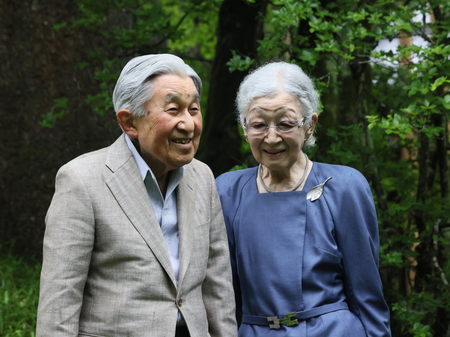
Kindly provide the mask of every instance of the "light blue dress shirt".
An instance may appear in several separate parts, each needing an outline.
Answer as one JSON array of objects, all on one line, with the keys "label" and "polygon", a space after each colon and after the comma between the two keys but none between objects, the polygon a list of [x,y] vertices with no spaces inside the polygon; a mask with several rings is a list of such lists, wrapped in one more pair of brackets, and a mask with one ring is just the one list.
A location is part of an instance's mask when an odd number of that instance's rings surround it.
[{"label": "light blue dress shirt", "polygon": [[179,237],[177,213],[177,206],[176,193],[175,189],[183,178],[183,167],[171,171],[166,193],[165,200],[162,194],[157,183],[156,177],[148,165],[143,159],[136,149],[128,135],[125,135],[126,142],[133,155],[145,185],[157,219],[161,227],[162,232],[168,248],[172,265],[176,280],[178,281],[179,267]]}]

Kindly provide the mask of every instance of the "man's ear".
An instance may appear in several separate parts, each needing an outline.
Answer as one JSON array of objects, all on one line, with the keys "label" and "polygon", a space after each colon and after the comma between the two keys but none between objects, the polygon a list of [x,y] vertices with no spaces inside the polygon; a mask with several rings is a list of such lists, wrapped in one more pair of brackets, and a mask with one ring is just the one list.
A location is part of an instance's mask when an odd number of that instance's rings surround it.
[{"label": "man's ear", "polygon": [[117,120],[120,125],[126,134],[128,135],[132,138],[137,138],[138,134],[135,124],[135,118],[129,110],[123,109],[117,113]]}]

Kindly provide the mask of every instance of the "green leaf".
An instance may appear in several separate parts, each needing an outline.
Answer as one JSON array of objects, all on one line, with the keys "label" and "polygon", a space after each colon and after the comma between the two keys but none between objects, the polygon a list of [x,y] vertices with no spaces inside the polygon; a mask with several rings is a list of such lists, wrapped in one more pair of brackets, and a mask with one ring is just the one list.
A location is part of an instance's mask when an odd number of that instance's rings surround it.
[{"label": "green leaf", "polygon": [[247,56],[244,60],[240,55],[237,55],[235,50],[231,50],[233,56],[226,64],[229,68],[230,73],[236,70],[243,71],[249,69],[250,67],[254,62],[254,60]]},{"label": "green leaf", "polygon": [[61,22],[63,23],[53,25],[53,29],[56,31],[58,31],[63,28],[67,26],[67,22]]},{"label": "green leaf", "polygon": [[66,109],[67,107],[68,98],[66,97],[60,97],[62,98],[54,99],[54,106],[52,106],[56,109],[57,108],[61,108]]},{"label": "green leaf", "polygon": [[248,166],[244,164],[240,165],[236,165],[229,170],[230,172],[239,170],[243,169],[248,168]]},{"label": "green leaf", "polygon": [[431,91],[435,91],[439,86],[445,83],[450,82],[450,81],[448,81],[446,76],[442,76],[444,77],[440,77],[437,79],[435,81],[431,87]]},{"label": "green leaf", "polygon": [[365,19],[365,13],[353,13],[352,17],[353,21],[357,22]]},{"label": "green leaf", "polygon": [[77,67],[81,70],[82,70],[87,66],[90,64],[87,62],[79,62],[81,63],[77,63]]},{"label": "green leaf", "polygon": [[10,292],[6,291],[4,293],[4,304],[7,305],[8,305],[9,301],[9,293]]}]

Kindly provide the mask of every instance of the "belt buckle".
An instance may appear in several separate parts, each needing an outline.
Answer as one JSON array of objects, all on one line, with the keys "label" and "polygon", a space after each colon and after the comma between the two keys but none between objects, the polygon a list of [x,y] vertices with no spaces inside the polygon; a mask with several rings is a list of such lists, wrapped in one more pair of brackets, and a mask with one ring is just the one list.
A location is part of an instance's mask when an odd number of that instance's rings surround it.
[{"label": "belt buckle", "polygon": [[267,317],[267,321],[268,319],[269,323],[271,322],[274,324],[269,324],[270,329],[279,329],[280,327],[280,323],[284,323],[288,326],[290,326],[298,324],[298,320],[297,319],[293,320],[291,320],[291,318],[296,316],[296,313],[294,312],[290,312],[292,313],[286,314],[284,315],[284,319],[279,320],[277,316],[273,316]]}]

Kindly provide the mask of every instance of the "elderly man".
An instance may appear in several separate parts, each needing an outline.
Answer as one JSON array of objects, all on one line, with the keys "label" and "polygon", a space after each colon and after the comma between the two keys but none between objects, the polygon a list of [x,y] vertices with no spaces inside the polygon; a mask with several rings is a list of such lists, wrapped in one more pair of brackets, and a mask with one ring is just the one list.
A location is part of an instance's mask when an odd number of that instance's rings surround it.
[{"label": "elderly man", "polygon": [[132,59],[124,68],[114,90],[113,100],[118,122],[125,133],[113,144],[107,148],[81,156],[62,167],[57,174],[55,194],[47,214],[40,298],[37,325],[37,336],[120,336],[159,337],[188,336],[195,337],[218,336],[229,337],[237,335],[228,248],[224,222],[213,176],[209,168],[193,158],[198,148],[202,127],[202,117],[200,107],[201,81],[197,74],[178,57],[171,55],[148,55]]}]

